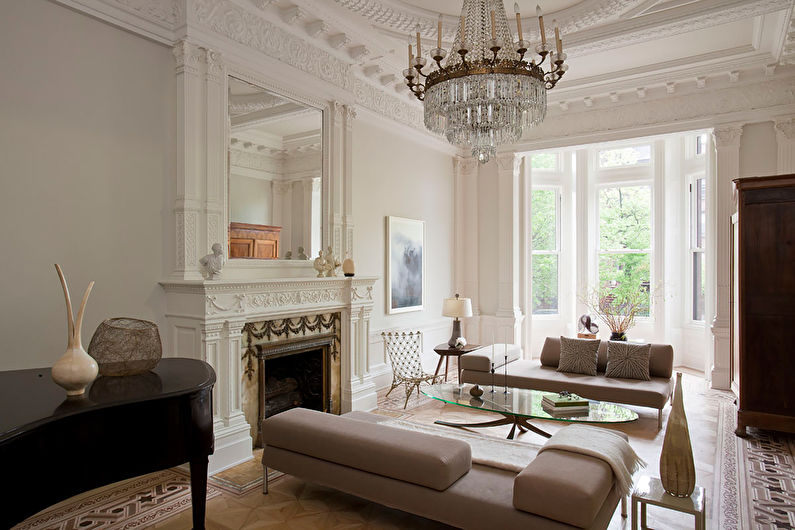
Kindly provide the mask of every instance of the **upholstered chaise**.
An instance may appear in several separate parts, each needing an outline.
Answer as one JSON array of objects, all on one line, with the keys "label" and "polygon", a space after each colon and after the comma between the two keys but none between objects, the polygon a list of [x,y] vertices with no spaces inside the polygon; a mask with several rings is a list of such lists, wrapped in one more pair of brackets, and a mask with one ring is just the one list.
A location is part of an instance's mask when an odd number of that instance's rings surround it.
[{"label": "upholstered chaise", "polygon": [[658,409],[658,428],[662,428],[662,410],[673,393],[673,348],[669,345],[651,344],[649,368],[650,381],[605,377],[607,362],[607,341],[602,341],[599,346],[596,376],[569,373],[557,371],[560,355],[560,339],[556,337],[547,337],[538,360],[509,360],[505,369],[500,355],[495,356],[497,368],[493,377],[490,372],[491,354],[486,348],[460,356],[462,382],[486,385],[493,383],[513,387],[554,392],[566,390],[590,399],[648,407]]},{"label": "upholstered chaise", "polygon": [[[267,468],[272,468],[308,481],[339,490],[378,503],[461,528],[603,529],[607,527],[620,498],[610,466],[598,458],[552,449],[539,454],[520,474],[509,471],[472,463],[469,444],[459,440],[381,425],[388,417],[362,412],[354,412],[337,416],[299,408],[287,411],[264,420],[262,428],[264,443],[262,460],[265,477],[264,490],[267,494]],[[538,501],[555,497],[555,502]],[[539,497],[539,489],[547,497]]]}]

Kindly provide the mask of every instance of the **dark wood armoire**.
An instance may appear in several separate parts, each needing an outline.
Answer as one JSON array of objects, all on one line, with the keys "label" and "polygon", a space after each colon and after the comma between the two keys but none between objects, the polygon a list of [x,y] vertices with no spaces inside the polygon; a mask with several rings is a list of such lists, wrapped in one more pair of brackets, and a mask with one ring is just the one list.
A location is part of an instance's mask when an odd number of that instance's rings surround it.
[{"label": "dark wood armoire", "polygon": [[766,177],[734,179],[738,210],[733,239],[732,333],[733,363],[732,372],[738,395],[737,435],[744,436],[748,426],[795,433],[795,174]]}]

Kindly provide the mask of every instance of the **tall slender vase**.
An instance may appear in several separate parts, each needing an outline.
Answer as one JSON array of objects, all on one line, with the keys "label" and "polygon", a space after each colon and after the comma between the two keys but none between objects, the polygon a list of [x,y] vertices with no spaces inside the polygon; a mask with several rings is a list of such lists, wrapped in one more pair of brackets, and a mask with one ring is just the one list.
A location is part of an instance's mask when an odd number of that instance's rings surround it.
[{"label": "tall slender vase", "polygon": [[52,377],[55,383],[67,390],[67,396],[79,396],[83,394],[87,386],[98,376],[98,366],[95,360],[85,352],[82,346],[81,335],[82,324],[86,303],[94,284],[92,280],[84,293],[76,320],[74,316],[70,296],[65,278],[60,266],[55,264],[64,293],[67,311],[68,329],[68,341],[66,353],[52,366]]},{"label": "tall slender vase", "polygon": [[677,373],[676,384],[672,409],[667,424],[659,465],[662,485],[666,492],[677,497],[689,497],[695,489],[695,468],[687,421],[683,403],[681,373]]}]

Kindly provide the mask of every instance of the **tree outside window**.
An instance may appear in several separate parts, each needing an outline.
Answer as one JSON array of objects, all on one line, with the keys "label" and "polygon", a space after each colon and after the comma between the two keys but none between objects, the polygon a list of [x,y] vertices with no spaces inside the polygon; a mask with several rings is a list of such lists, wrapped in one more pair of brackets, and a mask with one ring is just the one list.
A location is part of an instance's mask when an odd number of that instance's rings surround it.
[{"label": "tree outside window", "polygon": [[558,236],[560,195],[556,188],[534,188],[531,193],[532,258],[532,277],[531,281],[532,303],[532,313],[538,315],[559,313],[559,263],[560,253]]},{"label": "tree outside window", "polygon": [[650,316],[651,260],[651,186],[645,185],[602,187],[599,191],[599,253],[598,274],[600,286],[607,286],[615,297],[620,298],[639,291],[644,294],[645,302],[638,316]]}]

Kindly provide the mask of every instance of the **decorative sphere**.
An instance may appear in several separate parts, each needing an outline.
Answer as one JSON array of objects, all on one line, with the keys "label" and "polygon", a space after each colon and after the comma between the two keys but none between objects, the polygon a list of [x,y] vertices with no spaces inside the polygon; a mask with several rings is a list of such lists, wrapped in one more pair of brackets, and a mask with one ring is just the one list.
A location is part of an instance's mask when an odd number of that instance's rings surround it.
[{"label": "decorative sphere", "polygon": [[105,376],[126,376],[145,372],[154,368],[162,357],[162,347],[158,327],[152,322],[131,318],[112,318],[104,321],[99,325],[92,338],[87,352],[96,360],[99,367],[99,374]]}]

